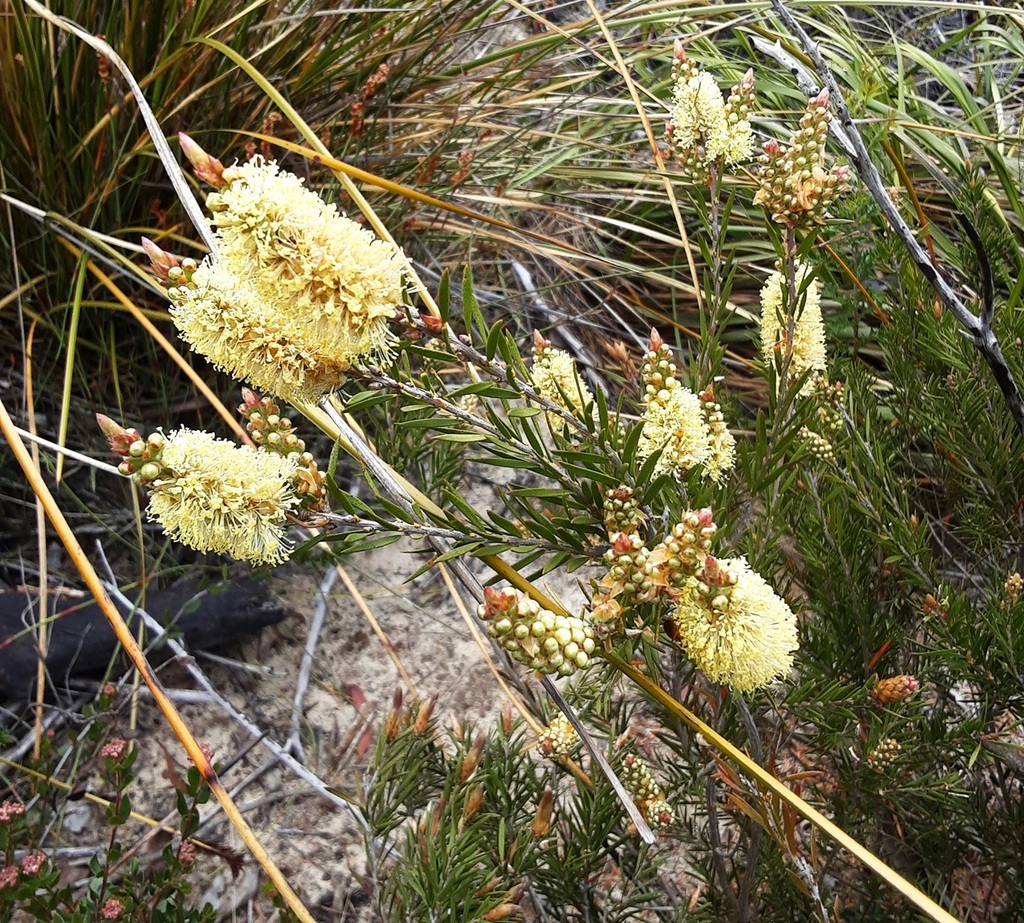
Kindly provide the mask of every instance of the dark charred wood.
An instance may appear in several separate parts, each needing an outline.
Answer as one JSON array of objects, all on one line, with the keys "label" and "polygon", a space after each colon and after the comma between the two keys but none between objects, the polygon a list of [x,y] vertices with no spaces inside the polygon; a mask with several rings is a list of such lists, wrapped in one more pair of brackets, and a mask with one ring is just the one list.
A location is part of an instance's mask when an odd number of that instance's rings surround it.
[{"label": "dark charred wood", "polygon": [[[184,581],[166,589],[149,591],[144,609],[182,638],[189,650],[209,650],[259,632],[262,628],[280,621],[285,613],[271,597],[267,585],[253,580],[241,579],[205,588],[194,582]],[[119,645],[103,613],[90,597],[74,598],[61,594],[52,605],[46,665],[51,692],[60,692],[71,679],[101,675],[119,651]],[[37,600],[25,593],[5,592],[0,593],[0,701],[17,704],[34,697],[38,655],[35,627]],[[135,634],[141,618],[118,607]],[[159,642],[150,659],[162,660]]]}]

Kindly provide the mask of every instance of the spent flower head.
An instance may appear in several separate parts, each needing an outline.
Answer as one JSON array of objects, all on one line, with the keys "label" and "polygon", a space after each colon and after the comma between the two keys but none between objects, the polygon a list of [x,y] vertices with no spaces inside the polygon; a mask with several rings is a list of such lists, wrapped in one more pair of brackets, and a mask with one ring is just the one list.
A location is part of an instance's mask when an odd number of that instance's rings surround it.
[{"label": "spent flower head", "polygon": [[703,572],[691,579],[679,597],[671,615],[679,642],[698,667],[714,681],[730,684],[741,692],[757,689],[788,673],[792,665],[794,652],[798,647],[796,620],[790,608],[742,558],[719,561],[709,556],[706,560]]},{"label": "spent flower head", "polygon": [[[797,264],[795,275],[796,292],[787,292],[784,299],[785,277],[781,271],[774,271],[761,289],[761,352],[766,363],[773,364],[777,353],[792,352],[787,375],[794,380],[810,370],[824,371],[826,367],[826,341],[820,306],[820,282],[810,277],[811,270],[803,264]],[[808,377],[801,389],[801,394],[810,394],[815,388],[815,381]],[[789,341],[789,327],[791,320],[793,324],[792,344]]]}]

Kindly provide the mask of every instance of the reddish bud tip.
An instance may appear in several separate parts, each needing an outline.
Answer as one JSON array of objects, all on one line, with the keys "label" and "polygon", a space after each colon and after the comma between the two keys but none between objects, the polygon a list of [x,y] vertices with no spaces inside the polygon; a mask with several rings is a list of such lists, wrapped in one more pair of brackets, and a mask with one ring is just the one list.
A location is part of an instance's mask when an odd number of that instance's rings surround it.
[{"label": "reddish bud tip", "polygon": [[128,456],[130,446],[142,438],[138,431],[132,428],[124,428],[105,415],[97,413],[96,417],[98,425],[106,437],[111,450],[124,457]]},{"label": "reddish bud tip", "polygon": [[172,254],[163,250],[150,239],[143,237],[141,241],[144,252],[150,260],[153,273],[162,281],[167,281],[169,270],[180,266],[180,261]]},{"label": "reddish bud tip", "polygon": [[224,167],[219,160],[206,153],[192,138],[183,132],[179,132],[178,138],[183,151],[193,166],[197,178],[201,181],[218,188],[226,185],[223,176]]}]

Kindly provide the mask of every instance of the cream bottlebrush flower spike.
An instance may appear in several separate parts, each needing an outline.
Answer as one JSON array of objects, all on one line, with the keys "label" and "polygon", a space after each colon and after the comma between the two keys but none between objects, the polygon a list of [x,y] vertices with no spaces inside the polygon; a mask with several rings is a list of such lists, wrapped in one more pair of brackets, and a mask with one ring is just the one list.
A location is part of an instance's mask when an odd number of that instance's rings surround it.
[{"label": "cream bottlebrush flower spike", "polygon": [[736,456],[735,449],[736,445],[735,438],[727,427],[720,405],[716,402],[713,387],[711,384],[698,395],[702,405],[702,411],[710,432],[709,445],[709,456],[706,464],[707,476],[717,484],[722,483],[727,472],[734,468]]},{"label": "cream bottlebrush flower spike", "polygon": [[285,536],[287,514],[299,508],[301,500],[295,489],[298,454],[283,455],[234,444],[204,432],[182,428],[166,435],[158,431],[143,439],[135,429],[124,429],[100,414],[97,418],[113,450],[124,457],[120,470],[150,491],[148,515],[159,522],[171,537],[199,551],[221,553],[255,564],[278,564],[287,558],[292,548]]},{"label": "cream bottlebrush flower spike", "polygon": [[673,96],[667,135],[674,152],[687,171],[701,178],[706,177],[710,165],[721,162],[734,164],[750,158],[752,150],[752,131],[749,118],[754,99],[753,70],[748,71],[726,100],[713,77],[700,69],[687,56],[681,42],[676,40],[673,70]]},{"label": "cream bottlebrush flower spike", "polygon": [[[795,271],[796,289],[784,302],[783,289],[786,279],[781,271],[774,271],[761,289],[761,352],[766,363],[774,364],[776,355],[785,353],[788,348],[788,328],[790,318],[795,315],[791,348],[792,353],[788,373],[790,380],[798,378],[808,371],[824,371],[826,367],[826,341],[820,305],[820,282],[810,277],[810,269],[803,264],[798,264]],[[806,395],[815,389],[814,378],[808,378],[799,392]]]},{"label": "cream bottlebrush flower spike", "polygon": [[[597,411],[592,393],[579,375],[574,358],[564,351],[554,348],[539,332],[535,331],[531,375],[538,393],[543,397],[565,408],[581,419],[586,419],[586,408],[591,407],[591,418],[597,420]],[[549,413],[548,418],[553,427],[560,430],[563,422],[557,414]]]},{"label": "cream bottlebrush flower spike", "polygon": [[212,213],[218,252],[195,269],[183,265],[164,271],[173,287],[171,314],[186,340],[217,366],[285,399],[314,402],[341,384],[347,369],[386,354],[394,340],[387,324],[403,301],[402,257],[397,248],[346,217],[305,187],[301,179],[258,156],[248,163],[225,168],[203,153],[186,135],[181,143],[203,179],[221,187],[206,199]]},{"label": "cream bottlebrush flower spike", "polygon": [[671,353],[656,330],[652,330],[649,349],[641,372],[645,390],[643,396],[645,407],[637,453],[641,459],[647,459],[660,449],[661,455],[655,467],[655,474],[670,473],[679,478],[695,466],[707,463],[711,457],[711,433],[700,398],[688,389],[682,386],[676,377],[676,366],[671,360]]},{"label": "cream bottlebrush flower spike", "polygon": [[679,596],[671,615],[679,642],[697,666],[714,681],[729,684],[741,692],[757,689],[787,674],[793,663],[793,652],[798,649],[796,621],[790,608],[742,558],[722,560],[707,556],[702,572],[690,580]]}]

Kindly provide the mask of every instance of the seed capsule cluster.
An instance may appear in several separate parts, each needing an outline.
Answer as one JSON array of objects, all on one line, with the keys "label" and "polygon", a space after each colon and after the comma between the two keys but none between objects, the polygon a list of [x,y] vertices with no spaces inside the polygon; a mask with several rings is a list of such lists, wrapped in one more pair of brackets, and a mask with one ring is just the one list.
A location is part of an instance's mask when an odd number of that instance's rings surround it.
[{"label": "seed capsule cluster", "polygon": [[499,591],[487,587],[484,604],[479,605],[477,615],[486,623],[488,635],[499,641],[512,658],[539,672],[569,676],[589,665],[595,646],[595,639],[593,627],[577,617],[558,615],[541,607],[537,602],[509,590]]}]

